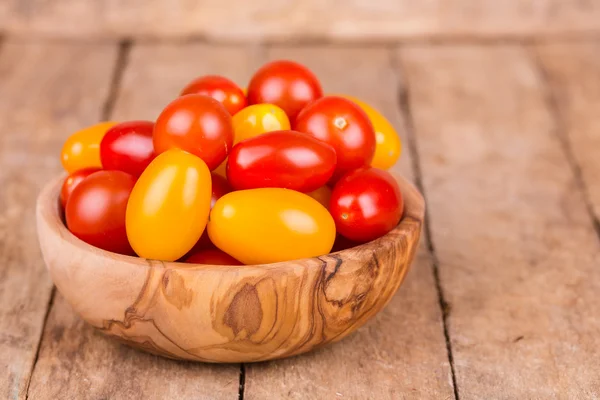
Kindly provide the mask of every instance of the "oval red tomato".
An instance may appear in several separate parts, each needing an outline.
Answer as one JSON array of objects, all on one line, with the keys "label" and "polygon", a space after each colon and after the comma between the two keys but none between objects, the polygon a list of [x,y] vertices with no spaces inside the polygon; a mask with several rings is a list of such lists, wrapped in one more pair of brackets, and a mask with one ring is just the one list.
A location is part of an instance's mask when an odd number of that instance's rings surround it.
[{"label": "oval red tomato", "polygon": [[70,174],[65,180],[61,188],[60,199],[61,204],[64,209],[71,194],[76,187],[88,176],[95,172],[101,171],[97,168],[86,168],[84,169],[78,170]]},{"label": "oval red tomato", "polygon": [[129,255],[134,255],[133,250],[128,241],[125,224],[125,217],[128,199],[136,182],[135,177],[122,171],[99,171],[88,176],[73,190],[67,203],[65,214],[67,227],[78,238],[92,245],[111,252]]},{"label": "oval red tomato", "polygon": [[185,259],[186,263],[198,264],[217,265],[243,265],[243,264],[231,256],[224,252],[220,250],[216,249],[206,249],[193,253]]},{"label": "oval red tomato", "polygon": [[232,146],[234,136],[231,116],[220,102],[210,97],[202,95],[191,94],[177,98],[166,107],[159,116],[155,124],[153,136],[153,142],[156,153],[161,153],[172,148],[179,148],[195,155],[203,160],[211,170],[215,169],[226,157]]},{"label": "oval red tomato", "polygon": [[304,192],[310,192],[322,186],[331,178],[336,166],[336,153],[333,147],[310,136],[302,133],[291,131],[275,131],[245,140],[235,145],[230,154],[227,163],[227,176],[230,183],[236,190],[271,187],[285,188]]},{"label": "oval red tomato", "polygon": [[335,221],[337,232],[350,240],[363,243],[373,240],[385,234],[397,226],[403,214],[404,204],[403,198],[396,180],[386,171],[375,168],[368,167],[351,172],[341,178],[336,184],[333,190],[330,205],[330,211]]},{"label": "oval red tomato", "polygon": [[181,95],[194,94],[206,95],[213,98],[221,103],[232,116],[242,109],[246,106],[246,98],[241,88],[232,81],[222,76],[214,75],[208,75],[197,78],[191,82],[182,90]]},{"label": "oval red tomato", "polygon": [[270,103],[278,106],[283,109],[291,120],[310,102],[322,96],[322,89],[320,83],[315,75],[306,67],[296,62],[284,60],[270,62],[266,64],[257,71],[251,79],[248,88],[248,104]]},{"label": "oval red tomato", "polygon": [[153,141],[153,135],[154,123],[147,121],[128,121],[116,125],[109,129],[104,136],[100,144],[100,156],[103,168],[106,170],[119,170],[130,174],[139,177],[155,156]]},{"label": "oval red tomato", "polygon": [[369,165],[374,155],[376,146],[375,131],[366,113],[357,105],[351,101],[337,96],[326,96],[311,103],[302,110],[295,120],[294,129],[311,135],[320,140],[333,146],[337,154],[337,166],[333,178],[334,182],[345,173],[361,167]]}]

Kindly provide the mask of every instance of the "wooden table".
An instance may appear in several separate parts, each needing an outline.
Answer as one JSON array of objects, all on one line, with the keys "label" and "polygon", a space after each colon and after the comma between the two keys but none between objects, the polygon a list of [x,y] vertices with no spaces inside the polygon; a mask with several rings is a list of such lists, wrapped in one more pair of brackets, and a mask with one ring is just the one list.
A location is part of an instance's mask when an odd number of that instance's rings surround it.
[{"label": "wooden table", "polygon": [[[0,398],[17,399],[238,399],[544,399],[591,399],[600,397],[600,41],[595,39],[520,41],[461,41],[352,44],[214,44],[204,41],[168,41],[56,40],[8,36],[0,44],[0,383]],[[73,131],[102,119],[152,119],[189,79],[205,73],[225,74],[243,85],[261,62],[282,57],[297,59],[312,68],[321,78],[327,92],[354,94],[380,109],[400,131],[405,148],[396,169],[420,185],[428,202],[427,226],[421,250],[403,286],[387,308],[357,333],[337,344],[309,354],[279,361],[244,365],[210,365],[172,361],[142,353],[108,340],[83,323],[54,289],[38,250],[34,214],[35,197],[43,184],[61,171],[59,154],[62,143]]]}]

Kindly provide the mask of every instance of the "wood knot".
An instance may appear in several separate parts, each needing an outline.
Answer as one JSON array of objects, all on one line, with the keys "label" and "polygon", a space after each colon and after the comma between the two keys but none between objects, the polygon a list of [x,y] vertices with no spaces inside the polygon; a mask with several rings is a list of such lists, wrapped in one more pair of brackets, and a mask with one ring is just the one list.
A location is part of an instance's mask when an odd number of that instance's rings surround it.
[{"label": "wood knot", "polygon": [[224,324],[232,329],[236,337],[243,338],[249,337],[259,330],[263,317],[263,313],[257,289],[254,285],[245,284],[242,288],[234,297],[231,303],[227,309],[224,316]]},{"label": "wood knot", "polygon": [[187,288],[185,284],[185,279],[174,270],[166,270],[162,278],[161,290],[166,300],[180,310],[184,307],[189,307],[193,299],[194,294],[192,290]]}]

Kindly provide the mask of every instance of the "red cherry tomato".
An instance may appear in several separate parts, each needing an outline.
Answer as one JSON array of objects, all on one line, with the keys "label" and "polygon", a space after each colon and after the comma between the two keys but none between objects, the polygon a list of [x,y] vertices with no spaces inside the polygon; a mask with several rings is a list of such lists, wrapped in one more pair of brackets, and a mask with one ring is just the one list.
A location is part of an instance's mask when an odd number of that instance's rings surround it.
[{"label": "red cherry tomato", "polygon": [[86,168],[84,169],[78,170],[70,174],[65,180],[61,188],[60,199],[61,204],[64,209],[70,196],[73,191],[86,177],[95,172],[101,171],[97,168]]},{"label": "red cherry tomato", "polygon": [[179,148],[195,155],[203,160],[211,170],[215,169],[226,157],[233,144],[233,130],[231,117],[222,104],[210,97],[202,95],[191,94],[177,98],[166,107],[159,116],[155,124],[153,136],[154,147],[157,154],[161,153],[171,148]]},{"label": "red cherry tomato", "polygon": [[214,75],[206,75],[198,78],[189,83],[182,91],[180,95],[195,94],[199,94],[211,97],[220,102],[232,116],[246,106],[246,98],[242,89],[233,82],[225,77]]},{"label": "red cherry tomato", "polygon": [[185,259],[186,263],[198,264],[219,265],[243,265],[243,264],[231,256],[224,252],[220,250],[216,249],[204,249],[206,250],[201,250],[192,254]]},{"label": "red cherry tomato", "polygon": [[331,252],[335,252],[344,250],[355,247],[361,244],[350,240],[339,234],[336,237],[333,247],[331,251]]},{"label": "red cherry tomato", "polygon": [[331,178],[336,166],[336,154],[334,148],[308,135],[292,131],[275,131],[245,140],[234,146],[229,156],[227,164],[227,177],[232,186],[237,190],[270,187],[286,188],[303,192],[310,192],[322,186]]},{"label": "red cherry tomato", "polygon": [[228,181],[223,177],[215,173],[211,173],[212,181],[212,189],[211,206],[210,204],[211,209],[219,198],[232,191],[232,189]]},{"label": "red cherry tomato", "polygon": [[255,73],[250,82],[248,88],[248,104],[270,103],[278,106],[283,109],[292,121],[302,109],[310,102],[322,96],[322,88],[317,78],[309,69],[298,63],[286,60],[282,60],[267,63]]},{"label": "red cherry tomato", "polygon": [[333,189],[330,207],[330,211],[335,221],[337,232],[350,240],[362,243],[378,238],[393,229],[399,222],[403,214],[404,204],[403,198],[396,180],[386,171],[375,168],[369,167],[350,172],[340,179]]},{"label": "red cherry tomato", "polygon": [[117,253],[129,255],[134,254],[127,238],[125,223],[125,215],[129,196],[136,182],[135,177],[122,171],[99,171],[88,176],[73,190],[68,201],[65,214],[67,227],[78,238],[94,246]]},{"label": "red cherry tomato", "polygon": [[152,136],[153,136],[154,123],[147,121],[130,121],[117,124],[108,130],[104,136],[100,144],[100,154],[102,165],[105,170],[118,170],[126,172],[137,177],[139,177],[148,165],[156,156],[154,149]]},{"label": "red cherry tomato", "polygon": [[366,113],[357,105],[349,100],[334,96],[327,96],[313,102],[303,109],[296,119],[294,126],[295,130],[309,134],[333,146],[337,154],[337,165],[333,180],[337,180],[345,173],[370,164],[375,152],[376,142],[374,129]]}]

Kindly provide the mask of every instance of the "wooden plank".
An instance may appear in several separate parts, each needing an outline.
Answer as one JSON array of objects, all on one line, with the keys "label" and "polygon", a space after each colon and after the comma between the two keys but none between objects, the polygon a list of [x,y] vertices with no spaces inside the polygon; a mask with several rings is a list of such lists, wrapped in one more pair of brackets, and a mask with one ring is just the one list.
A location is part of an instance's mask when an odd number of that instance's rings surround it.
[{"label": "wooden plank", "polygon": [[[237,364],[223,365],[177,362],[133,350],[101,335],[81,321],[59,295],[50,314],[30,392],[35,399],[92,397],[118,399],[134,398],[155,399],[169,398],[184,399],[237,399],[240,368]],[[172,99],[176,97],[183,86],[198,75],[209,73],[220,73],[242,81],[248,78],[253,68],[254,52],[235,47],[222,48],[200,45],[162,46],[142,45],[133,47],[119,88],[113,116],[116,120],[141,119],[154,120],[162,108]]]},{"label": "wooden plank", "polygon": [[597,120],[600,107],[600,42],[589,42],[569,44],[548,44],[540,46],[536,49],[547,77],[551,99],[557,109],[557,116],[561,124],[559,133],[565,137],[566,141],[565,146],[572,156],[577,168],[579,168],[590,206],[596,219],[600,220],[600,161],[598,150],[600,146],[600,133]]},{"label": "wooden plank", "polygon": [[595,398],[600,395],[598,347],[600,322],[597,311],[600,306],[599,246],[580,190],[574,183],[574,176],[557,136],[553,134],[556,124],[545,100],[543,83],[531,58],[523,48],[510,46],[457,46],[408,47],[399,51],[401,66],[409,81],[410,99],[429,209],[431,232],[439,263],[441,282],[450,306],[449,330],[460,399]]},{"label": "wooden plank", "polygon": [[210,0],[199,2],[183,0],[142,0],[123,2],[107,0],[66,0],[50,2],[41,0],[6,0],[0,4],[0,24],[6,32],[21,35],[76,37],[204,37],[228,40],[282,40],[308,38],[321,38],[351,40],[378,40],[426,37],[467,37],[484,38],[530,36],[573,36],[599,33],[600,0],[577,1],[549,0],[526,2],[519,0],[432,0],[428,1],[398,0],[380,0],[376,2],[362,0],[327,2],[320,0]]},{"label": "wooden plank", "polygon": [[49,179],[61,171],[59,154],[65,137],[82,125],[89,124],[97,120],[99,110],[105,98],[111,69],[115,59],[114,47],[107,45],[77,45],[16,43],[9,41],[2,45],[0,53],[0,85],[2,92],[0,99],[0,197],[0,369],[0,399],[25,399],[52,289],[52,284],[46,271],[39,250],[35,228],[35,202],[38,191]]},{"label": "wooden plank", "polygon": [[[431,261],[424,251],[420,251],[405,282],[385,310],[351,336],[338,343],[306,355],[267,363],[246,365],[245,384],[245,399],[281,398],[300,399],[308,398],[353,399],[371,398],[376,399],[419,398],[441,399],[453,397],[452,386],[439,306],[432,273]],[[305,63],[321,78],[325,91],[329,93],[344,93],[360,97],[382,111],[398,129],[404,140],[403,122],[397,106],[396,78],[391,67],[390,52],[383,48],[351,48],[328,47],[324,48],[302,48],[274,49],[267,54],[270,59],[289,58]],[[406,146],[401,161],[394,170],[412,178],[410,167],[410,155]]]}]

